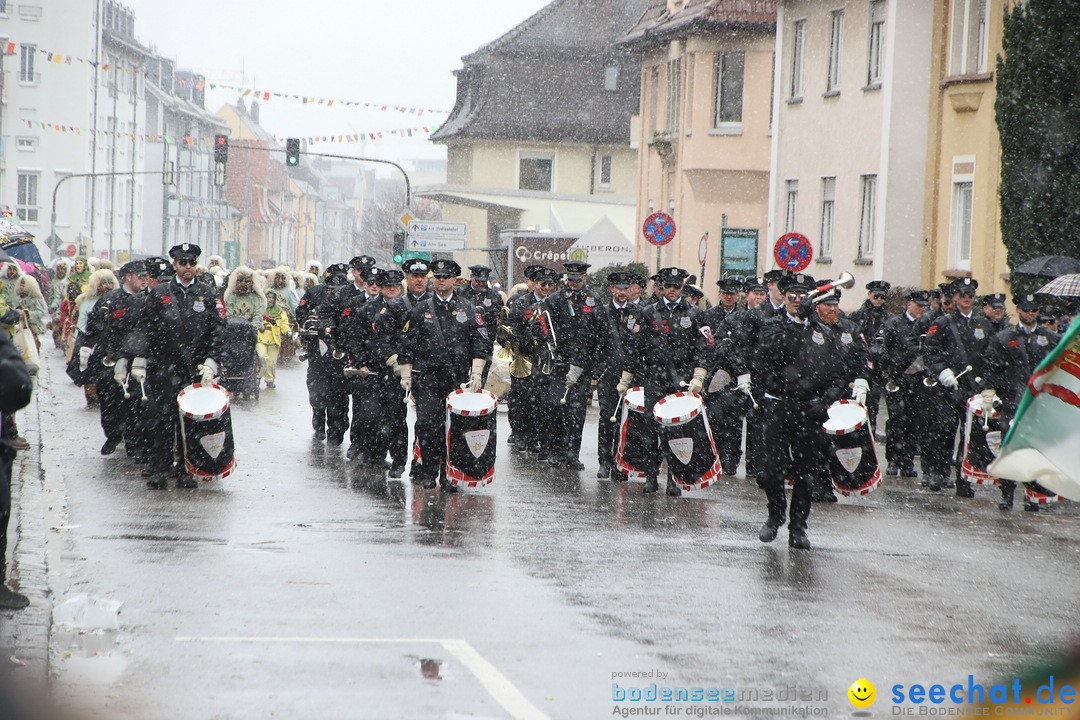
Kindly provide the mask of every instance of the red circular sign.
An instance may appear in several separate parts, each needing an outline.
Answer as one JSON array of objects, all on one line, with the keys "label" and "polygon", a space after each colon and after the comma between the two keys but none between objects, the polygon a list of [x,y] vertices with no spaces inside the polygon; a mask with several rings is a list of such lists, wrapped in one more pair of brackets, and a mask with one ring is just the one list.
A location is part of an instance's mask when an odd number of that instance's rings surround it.
[{"label": "red circular sign", "polygon": [[65,246],[65,253],[67,257],[76,257],[78,248],[76,244],[70,243]]},{"label": "red circular sign", "polygon": [[672,217],[666,213],[662,212],[656,212],[647,217],[643,226],[643,233],[646,240],[652,244],[658,246],[662,246],[670,242],[674,239],[676,232],[676,226]]},{"label": "red circular sign", "polygon": [[799,233],[792,232],[781,236],[777,241],[774,247],[774,258],[779,268],[795,272],[800,272],[808,266],[813,257],[812,245],[807,237]]}]

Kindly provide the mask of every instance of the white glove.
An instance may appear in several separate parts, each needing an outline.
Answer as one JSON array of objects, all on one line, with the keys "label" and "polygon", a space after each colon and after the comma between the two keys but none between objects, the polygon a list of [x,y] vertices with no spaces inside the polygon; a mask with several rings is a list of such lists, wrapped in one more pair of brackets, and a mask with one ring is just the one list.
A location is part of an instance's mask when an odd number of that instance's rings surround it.
[{"label": "white glove", "polygon": [[407,396],[411,392],[412,378],[412,364],[402,364],[398,366],[400,369],[400,385]]},{"label": "white glove", "polygon": [[127,381],[128,376],[127,367],[128,362],[126,358],[122,358],[117,360],[114,366],[114,379],[119,385],[124,385]]},{"label": "white glove", "polygon": [[469,382],[461,384],[461,388],[470,391],[475,392],[480,390],[482,382],[482,376],[484,368],[486,364],[486,360],[482,358],[473,358]]},{"label": "white glove", "polygon": [[985,415],[990,415],[994,412],[995,405],[999,400],[995,389],[986,389],[981,391],[981,399],[982,409]]},{"label": "white glove", "polygon": [[688,392],[695,394],[700,394],[703,389],[705,380],[708,373],[707,369],[698,367],[694,371],[692,378],[687,387]]},{"label": "white glove", "polygon": [[565,383],[568,385],[575,385],[578,381],[583,371],[582,367],[571,364],[565,378]]},{"label": "white glove", "polygon": [[89,359],[94,351],[94,347],[84,346],[80,348],[79,355],[79,367],[80,371],[87,371]]},{"label": "white glove", "polygon": [[136,357],[132,361],[130,374],[133,380],[140,384],[145,383],[147,372],[146,366],[147,364],[146,358],[140,357]]},{"label": "white glove", "polygon": [[738,376],[737,381],[736,389],[747,394],[751,394],[751,377],[750,373],[745,373]]},{"label": "white glove", "polygon": [[385,363],[389,367],[394,368],[397,364],[398,354],[395,353],[388,358]]},{"label": "white glove", "polygon": [[634,374],[626,371],[623,371],[620,377],[620,380],[616,388],[617,392],[621,395],[624,395],[632,385],[634,380]]},{"label": "white glove", "polygon": [[864,406],[866,405],[866,400],[869,389],[869,385],[866,379],[860,378],[854,379],[852,394],[852,398],[857,403]]},{"label": "white glove", "polygon": [[203,363],[199,365],[197,369],[200,375],[200,381],[204,384],[212,384],[218,373],[218,364],[211,358],[206,358]]},{"label": "white glove", "polygon": [[954,389],[958,387],[958,381],[953,371],[949,368],[945,368],[938,376],[939,383],[943,386],[950,389]]}]

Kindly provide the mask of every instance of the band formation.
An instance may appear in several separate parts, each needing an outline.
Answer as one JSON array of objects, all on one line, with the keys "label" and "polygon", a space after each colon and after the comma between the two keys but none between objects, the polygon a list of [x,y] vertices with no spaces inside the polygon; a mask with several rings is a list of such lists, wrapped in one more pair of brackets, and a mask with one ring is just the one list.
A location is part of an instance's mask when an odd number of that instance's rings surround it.
[{"label": "band formation", "polygon": [[[579,452],[594,388],[598,406],[596,476],[618,482],[643,479],[643,493],[658,493],[662,473],[669,496],[708,485],[745,462],[745,471],[765,492],[768,515],[758,538],[770,543],[786,523],[793,548],[810,548],[806,525],[812,503],[869,493],[887,476],[919,477],[928,491],[974,497],[972,483],[997,482],[1003,511],[1012,508],[1016,484],[985,473],[1035,367],[1059,341],[1057,318],[1045,317],[1034,296],[1017,297],[1018,323],[1006,319],[1004,295],[987,295],[976,305],[978,281],[968,279],[899,295],[884,280],[868,283],[865,303],[847,316],[838,309],[842,288],[852,284],[774,270],[761,277],[726,277],[718,281],[719,303],[710,307],[686,270],[668,267],[648,279],[628,272],[610,272],[605,296],[588,289],[588,263],[566,262],[560,270],[533,264],[508,297],[489,285],[490,267],[473,265],[467,282],[454,260],[407,260],[400,268],[380,269],[368,255],[323,268],[225,271],[221,257],[199,265],[200,247],[185,242],[161,257],[93,271],[80,259],[55,294],[53,334],[70,348],[69,374],[99,406],[107,456],[121,445],[142,465],[149,488],[165,488],[171,476],[182,489],[230,473],[234,464],[228,391],[257,396],[262,381],[272,389],[278,358],[293,352],[305,362],[314,436],[332,446],[348,443],[348,459],[399,479],[411,459],[411,479],[426,489],[450,492],[492,481],[496,451],[496,402],[506,400],[511,434],[502,447],[575,472],[586,469]],[[886,405],[884,474],[874,444],[882,398]],[[1034,485],[1024,487],[1024,505],[1033,510],[1055,498]],[[34,315],[14,299],[3,322],[33,321]],[[412,441],[407,420],[409,403],[416,405]]]}]

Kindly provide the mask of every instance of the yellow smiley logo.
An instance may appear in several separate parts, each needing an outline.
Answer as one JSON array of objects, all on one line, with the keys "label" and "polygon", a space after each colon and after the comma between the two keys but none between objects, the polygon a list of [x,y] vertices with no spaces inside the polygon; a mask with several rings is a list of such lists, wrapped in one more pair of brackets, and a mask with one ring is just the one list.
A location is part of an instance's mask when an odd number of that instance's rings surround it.
[{"label": "yellow smiley logo", "polygon": [[864,678],[860,678],[848,688],[848,698],[854,707],[861,708],[866,708],[872,705],[876,698],[876,689],[874,685]]}]

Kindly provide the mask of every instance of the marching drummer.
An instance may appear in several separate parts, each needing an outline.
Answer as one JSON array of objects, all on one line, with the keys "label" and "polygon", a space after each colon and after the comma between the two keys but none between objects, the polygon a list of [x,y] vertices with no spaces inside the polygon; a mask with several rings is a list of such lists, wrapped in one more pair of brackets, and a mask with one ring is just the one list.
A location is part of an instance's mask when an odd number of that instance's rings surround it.
[{"label": "marching drummer", "polygon": [[[788,521],[790,548],[810,549],[806,526],[811,507],[811,481],[816,468],[821,462],[821,425],[827,418],[827,408],[845,393],[848,372],[837,331],[819,321],[811,320],[814,298],[807,294],[817,286],[811,276],[798,274],[781,277],[778,287],[784,298],[784,313],[767,321],[762,327],[759,346],[761,403],[764,417],[764,443],[768,451],[764,459],[764,475],[761,482],[767,496],[768,518],[759,533],[759,540],[768,543],[774,540],[788,513],[784,482],[786,477],[794,481]],[[857,383],[854,398],[865,404],[866,383]]]},{"label": "marching drummer", "polygon": [[[635,382],[645,388],[645,407],[651,410],[660,399],[672,393],[682,392],[701,393],[713,359],[715,344],[701,310],[689,304],[682,294],[683,286],[690,273],[680,268],[668,267],[660,270],[653,278],[659,294],[656,303],[646,307],[645,323],[634,346],[625,348],[626,361],[617,389],[621,395]],[[639,440],[649,456],[644,468],[646,477],[643,493],[657,492],[661,458],[659,444],[659,424],[650,418]],[[682,495],[679,486],[669,477],[666,488],[667,495]]]},{"label": "marching drummer", "polygon": [[[1014,297],[1014,303],[1018,309],[1019,321],[1016,325],[1007,328],[994,335],[987,347],[983,389],[980,394],[983,410],[990,413],[996,404],[1000,404],[1002,435],[1008,429],[1035,369],[1055,347],[1061,339],[1059,335],[1039,325],[1040,305],[1033,294]],[[1015,482],[1004,479],[999,482],[1002,498],[998,506],[1003,510],[1012,510]],[[1038,511],[1038,504],[1025,501],[1024,510]]]},{"label": "marching drummer", "polygon": [[461,267],[453,260],[440,259],[432,262],[434,296],[417,304],[410,315],[398,360],[401,386],[406,394],[413,392],[416,405],[415,433],[419,442],[421,457],[418,468],[412,472],[413,479],[422,482],[424,489],[434,489],[438,477],[445,493],[457,490],[447,479],[445,466],[446,444],[444,421],[447,395],[460,387],[479,391],[484,368],[491,356],[492,344],[488,330],[472,302],[457,295],[454,290]]},{"label": "marching drummer", "polygon": [[[145,379],[150,400],[146,415],[150,445],[148,455],[152,474],[147,484],[152,488],[166,488],[167,476],[174,469],[173,447],[183,447],[176,434],[178,429],[177,396],[181,388],[193,382],[210,383],[218,373],[225,319],[217,312],[214,288],[196,279],[196,266],[201,250],[196,244],[184,243],[169,249],[176,277],[150,291],[136,330],[143,335],[146,356],[134,357],[130,368],[131,379],[138,383]],[[182,465],[177,469],[178,487],[193,488],[199,484],[185,472]]]},{"label": "marching drummer", "polygon": [[923,384],[922,333],[919,321],[930,305],[930,291],[914,290],[906,296],[904,312],[888,319],[880,331],[882,374],[885,384],[888,418],[886,424],[886,476],[917,477],[913,459],[919,451],[920,437],[922,433],[926,389]]}]

